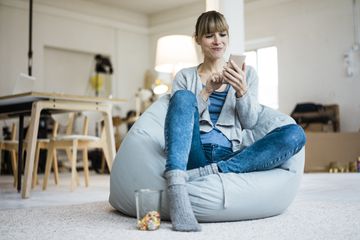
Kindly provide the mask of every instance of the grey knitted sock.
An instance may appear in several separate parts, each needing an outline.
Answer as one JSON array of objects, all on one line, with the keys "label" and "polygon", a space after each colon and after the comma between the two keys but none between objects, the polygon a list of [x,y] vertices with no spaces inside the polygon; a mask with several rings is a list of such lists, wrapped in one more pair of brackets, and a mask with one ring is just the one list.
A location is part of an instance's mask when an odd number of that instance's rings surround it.
[{"label": "grey knitted sock", "polygon": [[218,173],[219,171],[216,163],[212,163],[212,164],[204,166],[205,167],[194,168],[196,169],[187,170],[186,172],[188,175],[189,176],[188,181],[191,181],[195,179],[200,177]]},{"label": "grey knitted sock", "polygon": [[181,170],[172,170],[165,173],[166,178],[168,187],[167,192],[169,200],[169,204],[170,216],[173,230],[178,231],[188,232],[195,231],[201,231],[201,227],[198,223],[194,215],[190,201],[186,186],[186,182],[187,176],[186,172]]}]

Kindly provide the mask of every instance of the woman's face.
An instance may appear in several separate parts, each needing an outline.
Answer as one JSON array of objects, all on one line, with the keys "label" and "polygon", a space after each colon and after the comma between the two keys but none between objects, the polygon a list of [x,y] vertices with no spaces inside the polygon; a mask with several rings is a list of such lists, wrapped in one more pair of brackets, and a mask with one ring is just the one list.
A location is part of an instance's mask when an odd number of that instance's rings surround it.
[{"label": "woman's face", "polygon": [[226,31],[222,32],[217,32],[206,34],[203,36],[201,38],[198,42],[199,46],[200,45],[205,58],[212,60],[222,59],[228,45],[229,40],[228,35]]}]

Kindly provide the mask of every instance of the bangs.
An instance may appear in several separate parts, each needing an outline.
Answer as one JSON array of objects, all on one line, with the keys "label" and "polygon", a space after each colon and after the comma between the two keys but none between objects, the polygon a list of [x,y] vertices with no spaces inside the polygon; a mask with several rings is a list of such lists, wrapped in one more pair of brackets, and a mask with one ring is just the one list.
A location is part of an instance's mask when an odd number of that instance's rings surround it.
[{"label": "bangs", "polygon": [[203,32],[202,36],[206,34],[217,32],[221,32],[228,31],[228,27],[226,23],[217,18],[218,19],[209,19],[209,21],[204,28],[204,32]]}]

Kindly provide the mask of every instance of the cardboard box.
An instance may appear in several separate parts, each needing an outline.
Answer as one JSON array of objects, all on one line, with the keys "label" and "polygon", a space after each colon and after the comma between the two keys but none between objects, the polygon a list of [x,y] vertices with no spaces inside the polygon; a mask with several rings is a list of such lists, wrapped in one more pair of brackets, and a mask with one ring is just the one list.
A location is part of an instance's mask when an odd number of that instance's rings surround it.
[{"label": "cardboard box", "polygon": [[333,163],[337,166],[342,167],[345,169],[349,168],[350,163],[353,163],[357,161],[358,157],[360,157],[360,132],[306,132],[307,140],[306,146],[305,163],[305,172],[329,172],[330,164]]}]

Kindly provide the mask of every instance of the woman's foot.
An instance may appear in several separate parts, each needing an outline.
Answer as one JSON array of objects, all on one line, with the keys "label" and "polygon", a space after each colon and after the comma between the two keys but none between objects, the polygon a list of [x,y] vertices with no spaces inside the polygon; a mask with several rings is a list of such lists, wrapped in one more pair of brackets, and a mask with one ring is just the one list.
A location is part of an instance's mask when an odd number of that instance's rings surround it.
[{"label": "woman's foot", "polygon": [[187,175],[185,171],[179,170],[172,170],[165,173],[165,176],[167,180],[168,187],[167,191],[169,202],[170,216],[172,224],[173,230],[178,231],[190,232],[195,231],[201,231],[201,227],[198,223],[194,215],[190,201],[186,186]]},{"label": "woman's foot", "polygon": [[188,176],[188,181],[191,181],[195,179],[200,177],[205,176],[212,174],[216,174],[220,172],[219,171],[216,163],[212,163],[212,164],[204,166],[205,167],[194,168],[196,169],[187,170],[186,172]]}]

